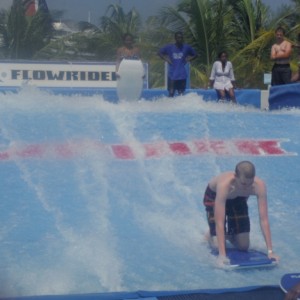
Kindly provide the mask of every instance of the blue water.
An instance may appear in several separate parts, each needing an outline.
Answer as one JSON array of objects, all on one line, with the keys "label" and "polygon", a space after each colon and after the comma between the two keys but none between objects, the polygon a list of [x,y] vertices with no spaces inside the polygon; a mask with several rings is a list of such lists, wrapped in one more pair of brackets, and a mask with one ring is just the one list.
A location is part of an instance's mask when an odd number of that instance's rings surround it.
[{"label": "blue water", "polygon": [[[191,94],[175,99],[162,98],[155,102],[144,101],[114,104],[103,101],[102,97],[56,96],[29,89],[15,95],[0,95],[0,154],[9,154],[9,158],[0,155],[1,196],[0,207],[0,278],[2,295],[14,296],[148,290],[205,289],[277,284],[284,273],[300,271],[299,253],[300,245],[299,227],[300,175],[299,169],[300,137],[299,132],[300,110],[268,112],[249,107],[234,107],[229,105],[205,102],[197,95]],[[244,159],[251,160],[256,166],[258,175],[268,183],[269,213],[274,250],[282,257],[279,266],[273,269],[230,272],[215,268],[215,260],[209,253],[203,237],[207,230],[206,218],[202,203],[203,193],[209,179],[221,171],[232,170],[237,162]],[[263,139],[280,140],[285,153],[281,155],[252,155],[234,152],[228,155],[210,153],[179,155],[169,152],[150,158],[143,155],[143,145],[150,143],[173,142],[189,143],[195,140],[232,140],[236,139],[257,140]],[[251,220],[251,247],[266,250],[260,228],[255,198],[249,198]],[[114,155],[111,148],[115,145],[130,145],[134,155],[134,159],[123,159]],[[43,147],[44,153],[37,152],[38,147]]]}]

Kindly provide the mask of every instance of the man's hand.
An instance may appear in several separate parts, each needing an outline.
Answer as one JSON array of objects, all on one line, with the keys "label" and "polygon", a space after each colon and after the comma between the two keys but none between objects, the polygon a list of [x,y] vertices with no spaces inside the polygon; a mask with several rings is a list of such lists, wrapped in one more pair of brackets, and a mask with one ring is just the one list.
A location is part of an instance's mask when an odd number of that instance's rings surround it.
[{"label": "man's hand", "polygon": [[268,258],[270,259],[274,259],[278,262],[280,258],[278,258],[280,257],[273,252],[269,252],[271,253],[268,253]]},{"label": "man's hand", "polygon": [[217,259],[217,266],[221,268],[224,268],[230,264],[230,262],[229,258],[223,255],[219,255]]}]

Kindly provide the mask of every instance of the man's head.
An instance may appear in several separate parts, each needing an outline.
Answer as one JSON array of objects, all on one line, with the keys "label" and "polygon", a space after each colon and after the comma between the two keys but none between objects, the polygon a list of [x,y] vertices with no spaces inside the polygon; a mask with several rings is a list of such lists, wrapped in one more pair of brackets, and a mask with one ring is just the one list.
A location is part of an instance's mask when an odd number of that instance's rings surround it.
[{"label": "man's head", "polygon": [[226,62],[227,60],[228,55],[226,51],[222,51],[218,53],[218,59],[223,62]]},{"label": "man's head", "polygon": [[183,33],[179,31],[174,34],[175,41],[177,45],[182,45],[183,43],[183,39],[184,41],[183,37]]},{"label": "man's head", "polygon": [[237,164],[235,169],[235,173],[237,177],[241,177],[242,176],[249,179],[253,179],[255,176],[255,166],[249,161],[242,161]]},{"label": "man's head", "polygon": [[126,47],[132,47],[133,43],[134,43],[134,39],[133,35],[129,33],[125,33],[123,36],[123,42]]},{"label": "man's head", "polygon": [[243,189],[247,189],[251,187],[254,181],[255,173],[255,168],[253,164],[249,161],[247,161],[246,160],[238,163],[235,168],[235,177],[236,183],[239,187]]},{"label": "man's head", "polygon": [[255,166],[249,161],[241,161],[236,165],[235,172],[235,176],[238,183],[241,187],[245,188],[249,187],[253,184],[255,175]]},{"label": "man's head", "polygon": [[278,27],[275,31],[275,36],[277,41],[281,41],[283,40],[285,35],[285,31],[283,27]]}]

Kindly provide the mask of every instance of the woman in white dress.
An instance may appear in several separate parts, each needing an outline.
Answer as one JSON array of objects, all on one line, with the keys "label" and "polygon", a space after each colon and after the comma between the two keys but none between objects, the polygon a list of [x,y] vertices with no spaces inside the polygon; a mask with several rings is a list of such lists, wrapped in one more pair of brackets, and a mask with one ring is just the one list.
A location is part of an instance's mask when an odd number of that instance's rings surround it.
[{"label": "woman in white dress", "polygon": [[235,80],[232,63],[227,60],[227,54],[224,50],[218,54],[218,60],[214,62],[211,73],[210,78],[210,87],[213,87],[217,92],[219,102],[220,101],[226,101],[228,97],[232,103],[237,103],[236,101],[234,89],[235,87]]}]

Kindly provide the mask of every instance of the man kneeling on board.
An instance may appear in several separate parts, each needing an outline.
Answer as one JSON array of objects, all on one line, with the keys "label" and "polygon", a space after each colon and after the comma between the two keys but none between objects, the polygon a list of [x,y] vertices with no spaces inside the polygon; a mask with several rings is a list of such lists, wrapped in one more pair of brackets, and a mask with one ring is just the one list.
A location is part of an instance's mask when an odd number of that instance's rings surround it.
[{"label": "man kneeling on board", "polygon": [[218,263],[222,265],[229,263],[226,253],[225,240],[229,240],[237,249],[247,251],[250,244],[249,238],[250,224],[247,201],[249,197],[253,195],[257,197],[258,207],[261,227],[267,248],[268,256],[271,259],[279,260],[278,256],[274,254],[272,247],[271,234],[268,217],[267,198],[266,186],[263,180],[255,176],[255,167],[250,161],[241,161],[236,165],[235,172],[231,171],[225,172],[211,179],[206,189],[203,201],[206,208],[207,217],[209,228],[209,241],[212,247],[215,247],[219,249]]}]

